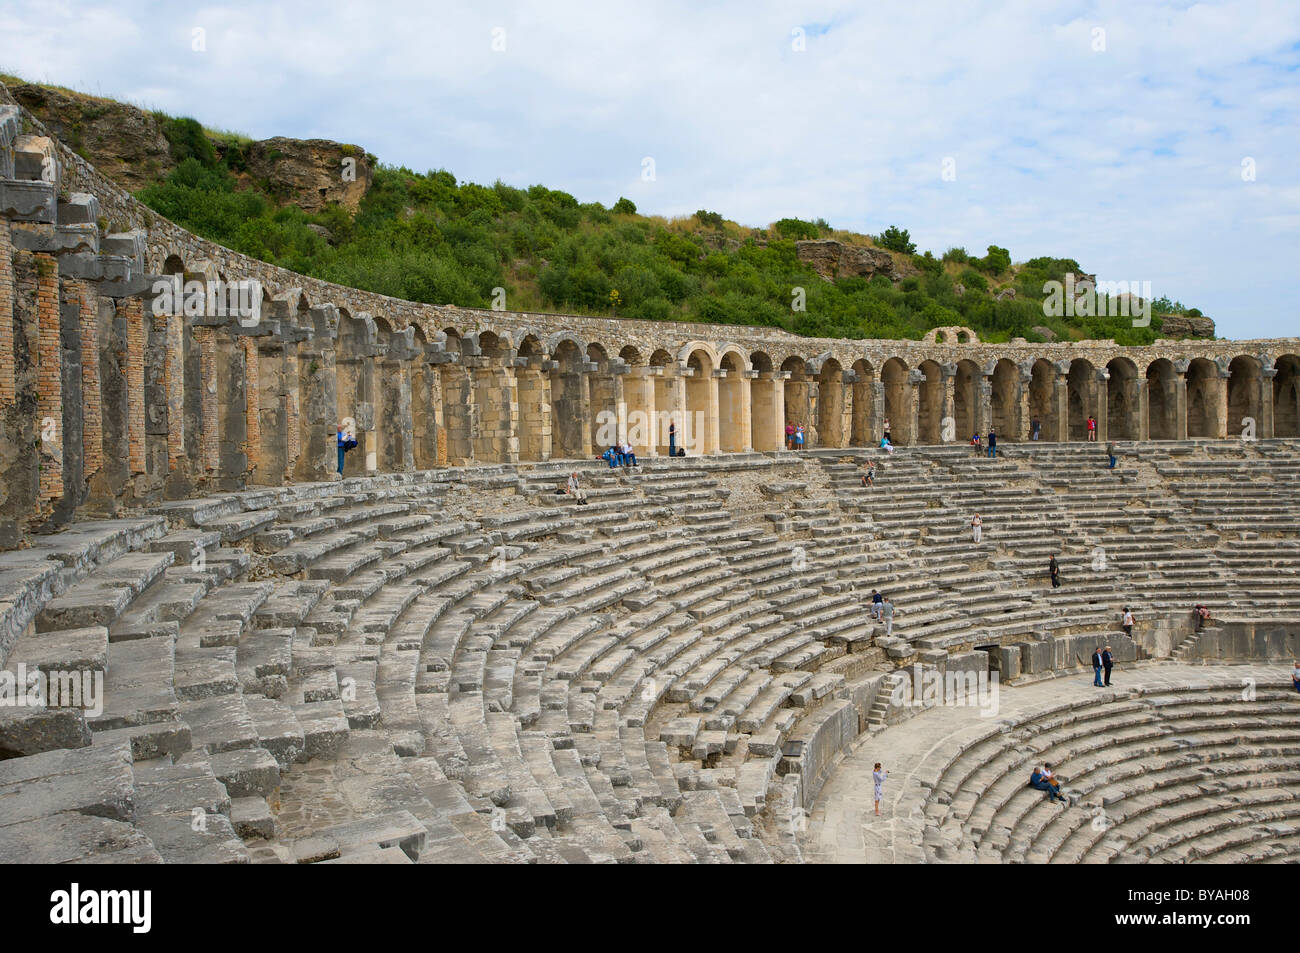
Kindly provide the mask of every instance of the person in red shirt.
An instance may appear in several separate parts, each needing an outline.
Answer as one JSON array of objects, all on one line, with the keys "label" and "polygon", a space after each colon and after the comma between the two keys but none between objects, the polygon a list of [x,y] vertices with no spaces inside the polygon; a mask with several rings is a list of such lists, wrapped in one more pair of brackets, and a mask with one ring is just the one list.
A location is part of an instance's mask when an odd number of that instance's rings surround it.
[{"label": "person in red shirt", "polygon": [[1090,415],[1087,421],[1088,441],[1096,441],[1097,435],[1097,423],[1094,417]]}]

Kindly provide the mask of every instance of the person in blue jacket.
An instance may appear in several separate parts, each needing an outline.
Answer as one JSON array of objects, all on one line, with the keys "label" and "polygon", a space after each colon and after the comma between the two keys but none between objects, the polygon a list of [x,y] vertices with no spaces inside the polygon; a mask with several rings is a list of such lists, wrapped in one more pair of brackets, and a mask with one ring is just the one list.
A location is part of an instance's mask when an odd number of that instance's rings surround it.
[{"label": "person in blue jacket", "polygon": [[354,436],[347,431],[341,422],[337,429],[337,451],[338,471],[341,476],[344,470],[345,455],[347,451],[356,448],[358,444]]}]

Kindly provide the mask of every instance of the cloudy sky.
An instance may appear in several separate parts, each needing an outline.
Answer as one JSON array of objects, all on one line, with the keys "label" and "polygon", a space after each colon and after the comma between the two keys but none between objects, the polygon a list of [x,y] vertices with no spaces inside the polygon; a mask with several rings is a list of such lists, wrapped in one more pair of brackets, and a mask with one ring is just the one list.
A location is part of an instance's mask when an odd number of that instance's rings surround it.
[{"label": "cloudy sky", "polygon": [[359,143],[386,163],[451,171],[461,180],[545,185],[609,205],[626,195],[644,212],[676,216],[707,208],[751,226],[794,215],[872,234],[893,223],[908,228],[921,249],[1008,247],[1016,261],[1042,255],[1072,256],[1103,280],[1150,281],[1153,296],[1167,295],[1216,318],[1221,337],[1300,335],[1294,290],[1300,266],[1300,2],[1046,2],[636,2],[341,2],[213,4],[7,0],[0,8],[0,69],[156,108],[252,136],[322,137]]}]

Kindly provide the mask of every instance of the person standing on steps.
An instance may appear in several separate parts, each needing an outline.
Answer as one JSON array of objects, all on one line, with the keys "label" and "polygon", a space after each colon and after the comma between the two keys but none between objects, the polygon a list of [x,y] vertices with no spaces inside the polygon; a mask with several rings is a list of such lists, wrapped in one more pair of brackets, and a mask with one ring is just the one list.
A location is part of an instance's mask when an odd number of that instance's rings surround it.
[{"label": "person standing on steps", "polygon": [[1108,441],[1106,449],[1109,462],[1108,469],[1115,469],[1117,464],[1116,447],[1114,441]]},{"label": "person standing on steps", "polygon": [[794,424],[788,421],[785,428],[786,442],[786,450],[794,450],[794,439],[795,429]]},{"label": "person standing on steps", "polygon": [[871,607],[870,613],[872,618],[878,621],[882,619],[882,607],[884,598],[878,590],[873,589]]},{"label": "person standing on steps", "polygon": [[798,424],[795,429],[795,450],[803,450],[805,441],[805,432],[802,424]]},{"label": "person standing on steps", "polygon": [[973,530],[973,543],[978,544],[982,542],[982,519],[977,512],[972,519],[970,524]]},{"label": "person standing on steps", "polygon": [[1053,588],[1057,588],[1060,586],[1059,573],[1059,569],[1054,554],[1049,559],[1049,574]]},{"label": "person standing on steps", "polygon": [[343,475],[346,452],[357,447],[357,442],[354,435],[346,428],[344,423],[339,423],[337,430],[337,458],[338,474]]},{"label": "person standing on steps", "polygon": [[668,430],[669,454],[670,458],[676,457],[676,429],[675,422],[670,420]]},{"label": "person standing on steps", "polygon": [[1091,663],[1094,669],[1094,687],[1103,687],[1102,676],[1103,659],[1102,654],[1102,647],[1098,646],[1094,651],[1092,656]]},{"label": "person standing on steps", "polygon": [[1091,414],[1087,419],[1087,438],[1089,442],[1095,442],[1097,439],[1097,421]]},{"label": "person standing on steps", "polygon": [[883,424],[883,440],[892,444],[892,437],[890,421],[888,417],[885,417]]},{"label": "person standing on steps", "polygon": [[882,603],[881,609],[886,628],[884,636],[888,637],[892,635],[892,631],[894,611],[894,607],[891,601],[886,598]]},{"label": "person standing on steps", "polygon": [[1114,659],[1109,645],[1106,645],[1101,655],[1101,659],[1105,674],[1104,683],[1104,687],[1110,687],[1111,683],[1111,673],[1114,663]]},{"label": "person standing on steps", "polygon": [[991,428],[988,434],[988,456],[991,458],[996,458],[997,454],[997,439],[995,431]]},{"label": "person standing on steps", "polygon": [[1123,610],[1122,621],[1121,625],[1127,637],[1132,638],[1132,630],[1134,623],[1134,618],[1132,613],[1130,607],[1126,606]]},{"label": "person standing on steps", "polygon": [[1300,660],[1295,662],[1292,675],[1293,681],[1293,685],[1298,693],[1300,690]]},{"label": "person standing on steps", "polygon": [[1041,428],[1041,422],[1036,416],[1031,420],[1030,433],[1030,439],[1037,442],[1040,438]]},{"label": "person standing on steps", "polygon": [[888,772],[882,769],[882,764],[878,762],[874,764],[872,776],[873,782],[873,790],[875,806],[875,813],[878,817],[880,813],[880,804],[883,797],[883,786],[885,781],[888,776]]}]

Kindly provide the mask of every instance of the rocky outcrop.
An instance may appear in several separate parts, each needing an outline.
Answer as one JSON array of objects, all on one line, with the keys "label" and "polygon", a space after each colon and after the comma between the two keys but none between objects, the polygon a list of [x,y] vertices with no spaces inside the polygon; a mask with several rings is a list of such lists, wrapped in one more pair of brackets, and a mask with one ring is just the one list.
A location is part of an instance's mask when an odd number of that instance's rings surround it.
[{"label": "rocky outcrop", "polygon": [[12,97],[43,122],[62,140],[123,188],[133,192],[166,176],[174,166],[168,142],[158,118],[153,114],[125,104],[60,89],[30,84],[11,86]]},{"label": "rocky outcrop", "polygon": [[304,140],[277,137],[252,143],[246,151],[246,169],[249,176],[267,183],[272,193],[310,213],[321,211],[326,205],[336,202],[352,212],[357,210],[373,180],[373,170],[365,151],[358,146],[321,139]]},{"label": "rocky outcrop", "polygon": [[1213,339],[1215,335],[1215,325],[1212,319],[1202,316],[1176,315],[1162,315],[1163,324],[1162,336],[1170,339],[1193,338],[1202,338]]},{"label": "rocky outcrop", "polygon": [[858,277],[871,278],[877,275],[884,275],[892,281],[901,280],[902,276],[895,265],[893,257],[886,251],[865,246],[851,245],[832,239],[796,241],[797,258],[809,265],[823,277],[832,278]]}]

